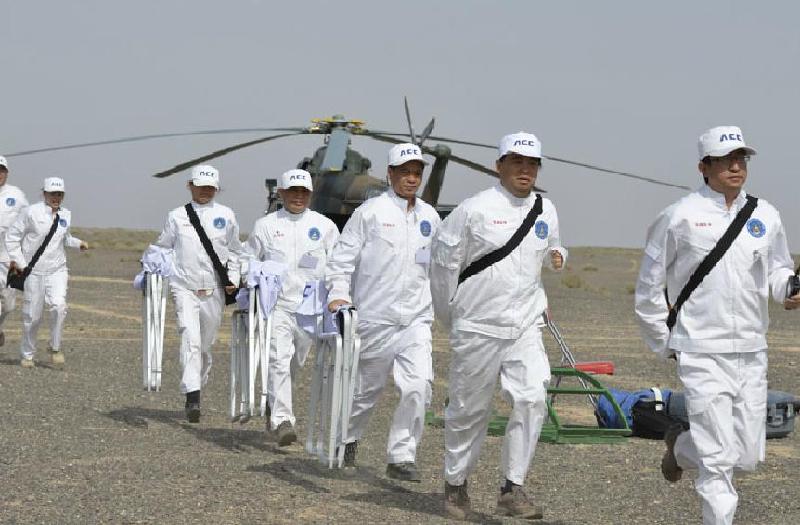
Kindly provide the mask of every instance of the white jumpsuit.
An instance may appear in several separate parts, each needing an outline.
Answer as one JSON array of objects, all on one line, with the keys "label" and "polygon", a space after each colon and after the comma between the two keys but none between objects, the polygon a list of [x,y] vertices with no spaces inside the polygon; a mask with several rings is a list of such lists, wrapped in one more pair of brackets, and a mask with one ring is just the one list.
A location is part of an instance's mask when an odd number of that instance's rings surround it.
[{"label": "white jumpsuit", "polygon": [[683,305],[671,334],[665,323],[669,309],[663,292],[665,285],[672,305],[693,272],[722,235],[746,201],[743,191],[728,210],[723,195],[705,185],[664,210],[650,227],[635,295],[635,309],[643,336],[650,349],[665,358],[677,353],[678,375],[685,389],[690,430],[678,436],[675,448],[679,466],[684,469],[698,468],[695,487],[703,502],[704,524],[732,524],[738,497],[732,483],[733,468],[753,470],[765,455],[765,429],[767,386],[767,341],[769,288],[777,302],[783,303],[793,264],[778,210],[762,199],[730,248]]},{"label": "white jumpsuit", "polygon": [[[198,391],[207,381],[212,361],[211,350],[221,321],[224,304],[224,283],[220,283],[211,261],[201,243],[196,231],[190,222],[185,209],[182,205],[169,213],[164,228],[155,244],[161,247],[174,250],[173,260],[175,272],[169,279],[171,292],[175,305],[179,332],[181,339],[180,358],[183,371],[180,387],[182,393]],[[240,277],[240,258],[242,249],[239,237],[239,228],[233,211],[227,207],[212,201],[204,205],[192,203],[202,226],[210,240],[222,264],[227,267],[229,281],[238,285]]]},{"label": "white jumpsuit", "polygon": [[441,222],[435,209],[417,197],[412,210],[407,211],[407,202],[390,190],[363,203],[348,220],[328,262],[326,277],[329,294],[328,301],[344,300],[355,305],[358,310],[359,322],[358,330],[362,343],[359,364],[359,371],[349,427],[350,441],[361,440],[371,412],[379,398],[391,371],[401,399],[394,413],[388,440],[387,455],[389,463],[415,462],[416,449],[423,435],[425,409],[430,400],[432,379],[431,340],[432,308],[428,274],[431,240]]},{"label": "white jumpsuit", "polygon": [[297,215],[282,209],[256,220],[245,249],[248,256],[260,261],[274,261],[286,265],[287,269],[281,280],[282,285],[273,314],[272,335],[270,346],[268,393],[271,410],[271,427],[276,428],[284,421],[295,424],[292,401],[292,370],[303,363],[315,338],[299,325],[295,313],[302,302],[306,284],[323,279],[328,257],[339,235],[336,225],[322,214],[309,209]]},{"label": "white jumpsuit", "polygon": [[28,202],[24,194],[18,187],[5,183],[0,189],[0,332],[2,332],[2,326],[5,320],[15,307],[16,289],[6,287],[6,280],[10,260],[5,244],[5,234],[15,221],[20,211],[28,206]]},{"label": "white jumpsuit", "polygon": [[514,196],[499,184],[464,201],[446,218],[434,239],[432,250],[431,286],[437,319],[449,330],[452,353],[449,378],[449,402],[445,415],[445,480],[451,485],[462,485],[476,465],[491,415],[491,405],[498,374],[504,396],[512,405],[502,451],[502,477],[518,485],[523,485],[546,413],[546,390],[550,377],[549,363],[541,340],[541,316],[547,306],[547,299],[541,281],[541,266],[550,260],[549,251],[560,251],[566,265],[567,251],[561,247],[557,214],[552,202],[543,198],[543,211],[526,237],[508,256],[458,285],[459,274],[471,263],[506,244],[535,203],[535,193],[521,199]]},{"label": "white jumpsuit", "polygon": [[[36,350],[36,339],[44,305],[50,311],[50,348],[55,351],[61,350],[61,338],[67,309],[66,300],[68,277],[67,263],[64,247],[79,248],[83,241],[70,235],[71,212],[62,206],[58,211],[59,225],[49,243],[26,280],[23,295],[23,335],[21,347],[21,354],[24,359],[32,359]],[[11,261],[15,262],[19,268],[25,268],[51,228],[56,214],[42,201],[24,209],[6,233],[5,244]]]}]

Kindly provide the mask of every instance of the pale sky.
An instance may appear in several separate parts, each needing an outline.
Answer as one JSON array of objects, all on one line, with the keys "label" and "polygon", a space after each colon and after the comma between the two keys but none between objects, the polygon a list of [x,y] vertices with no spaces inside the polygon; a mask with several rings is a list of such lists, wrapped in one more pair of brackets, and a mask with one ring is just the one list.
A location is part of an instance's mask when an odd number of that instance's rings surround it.
[{"label": "pale sky", "polygon": [[[760,151],[750,164],[748,191],[771,202],[781,211],[792,250],[800,252],[800,216],[797,161],[800,114],[800,3],[727,1],[616,2],[452,1],[189,1],[1,1],[3,28],[0,32],[0,154],[50,146],[138,135],[223,128],[305,126],[311,118],[341,114],[366,121],[367,128],[405,132],[403,96],[408,95],[417,131],[436,116],[434,134],[494,144],[506,133],[524,130],[538,134],[545,153],[696,187],[703,181],[697,171],[696,140],[703,130],[716,125],[740,125],[749,144]],[[44,176],[63,176],[67,186],[67,203],[78,226],[160,229],[168,211],[188,201],[185,173],[158,180],[149,175],[194,157],[261,134],[168,139],[10,158],[10,181],[37,201]],[[548,162],[538,180],[558,209],[565,246],[640,246],[654,214],[686,192]],[[235,210],[245,232],[264,209],[263,180],[291,168],[322,144],[320,135],[278,140],[217,159],[224,190],[217,199]],[[440,202],[455,203],[495,182],[491,178],[450,164]],[[358,137],[352,146],[372,159],[374,176],[384,176],[388,145]],[[496,154],[489,150],[452,145],[453,153],[492,166]]]}]

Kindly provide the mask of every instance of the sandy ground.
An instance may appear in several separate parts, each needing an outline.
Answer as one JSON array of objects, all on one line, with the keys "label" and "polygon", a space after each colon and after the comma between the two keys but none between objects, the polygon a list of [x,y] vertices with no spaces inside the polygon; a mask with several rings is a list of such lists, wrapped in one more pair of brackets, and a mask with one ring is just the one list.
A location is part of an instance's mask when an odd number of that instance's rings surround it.
[{"label": "sandy ground", "polygon": [[[6,323],[6,344],[0,351],[0,523],[423,523],[443,521],[443,430],[428,427],[417,457],[424,482],[408,485],[385,479],[385,440],[396,396],[389,387],[371,421],[369,430],[359,449],[360,468],[353,472],[328,471],[297,444],[282,450],[266,439],[260,417],[244,425],[228,421],[230,309],[215,349],[216,360],[210,383],[203,393],[203,419],[197,426],[185,423],[178,386],[179,370],[174,314],[168,310],[163,392],[150,394],[141,388],[141,296],[130,287],[142,245],[152,233],[94,230],[79,233],[99,247],[86,254],[70,253],[69,313],[65,333],[66,366],[60,370],[46,364],[46,329],[42,329],[37,368],[28,371],[17,364],[21,325],[18,309]],[[662,479],[658,466],[664,448],[661,442],[632,439],[617,445],[539,445],[526,486],[545,509],[545,524],[679,524],[700,522],[700,505],[689,478],[671,486]],[[580,360],[614,360],[617,373],[606,382],[620,388],[678,387],[673,364],[659,361],[644,348],[634,323],[632,306],[639,251],[615,249],[573,249],[568,271],[544,276],[552,308],[566,340]],[[794,433],[789,438],[768,441],[767,460],[756,473],[735,479],[740,496],[737,524],[800,524],[800,438]],[[795,373],[800,357],[797,316],[773,307],[770,337],[770,388],[800,393]],[[501,438],[487,437],[478,470],[470,479],[470,494],[480,522],[512,522],[495,516]],[[434,409],[439,413],[446,395],[448,348],[445,336],[436,329]],[[295,390],[299,438],[303,440],[310,367],[304,368]],[[564,413],[579,422],[592,419],[582,401],[562,400]],[[560,357],[557,346],[546,336],[551,363],[556,364]],[[502,413],[508,408],[497,396],[496,409]]]}]

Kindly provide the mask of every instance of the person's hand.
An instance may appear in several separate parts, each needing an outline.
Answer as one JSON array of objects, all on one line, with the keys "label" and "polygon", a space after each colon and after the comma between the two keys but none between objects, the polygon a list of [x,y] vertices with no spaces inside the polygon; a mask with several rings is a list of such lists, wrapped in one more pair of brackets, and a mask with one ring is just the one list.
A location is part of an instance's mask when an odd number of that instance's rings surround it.
[{"label": "person's hand", "polygon": [[784,304],[784,308],[787,310],[792,310],[800,308],[800,294],[797,294],[789,298],[785,299]]},{"label": "person's hand", "polygon": [[337,311],[340,307],[345,306],[351,304],[347,302],[347,301],[339,299],[340,300],[335,300],[329,303],[328,308],[331,313],[333,313]]},{"label": "person's hand", "polygon": [[225,287],[225,290],[227,294],[231,294],[232,293],[236,290],[236,286],[234,285],[230,285]]},{"label": "person's hand", "polygon": [[558,250],[551,250],[550,252],[551,262],[552,266],[557,270],[561,270],[563,263],[563,258],[561,254]]},{"label": "person's hand", "polygon": [[86,242],[81,242],[79,249],[82,251],[86,251],[89,250],[89,244]]}]

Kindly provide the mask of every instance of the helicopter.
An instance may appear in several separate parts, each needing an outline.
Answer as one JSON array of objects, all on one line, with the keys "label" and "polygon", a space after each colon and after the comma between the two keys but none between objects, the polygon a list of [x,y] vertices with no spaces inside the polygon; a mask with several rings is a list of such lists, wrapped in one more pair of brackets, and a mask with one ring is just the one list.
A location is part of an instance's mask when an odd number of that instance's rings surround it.
[{"label": "helicopter", "polygon": [[[311,125],[303,127],[253,128],[223,129],[144,135],[92,142],[49,147],[11,153],[6,157],[16,157],[54,151],[177,137],[265,132],[274,134],[235,144],[186,161],[153,175],[158,178],[167,177],[236,151],[278,139],[307,134],[324,135],[324,144],[311,155],[300,160],[296,167],[310,171],[314,187],[310,208],[330,218],[341,229],[354,210],[367,199],[388,190],[387,180],[369,175],[372,164],[369,159],[351,147],[352,137],[365,137],[392,144],[413,143],[435,159],[420,198],[436,208],[440,215],[445,216],[456,206],[438,203],[447,165],[452,162],[494,177],[499,177],[494,170],[461,156],[453,154],[450,147],[441,143],[496,149],[495,145],[431,135],[435,124],[433,117],[421,133],[416,134],[413,127],[407,99],[404,100],[408,132],[392,132],[367,129],[364,121],[347,119],[341,114],[311,120]],[[688,190],[688,187],[634,174],[558,157],[542,156],[548,160],[664,186]],[[267,205],[266,214],[280,207],[276,179],[266,178],[265,183]],[[424,145],[427,139],[439,143],[433,146]]]}]

